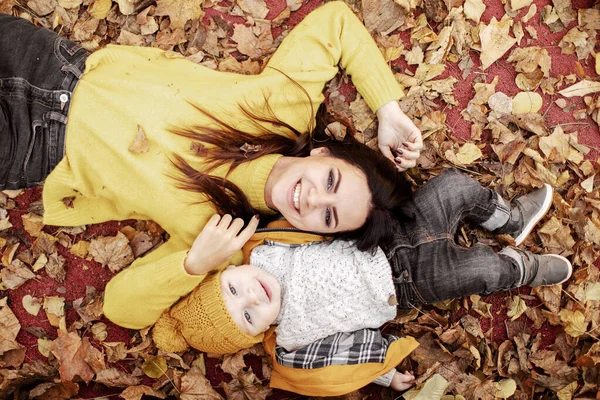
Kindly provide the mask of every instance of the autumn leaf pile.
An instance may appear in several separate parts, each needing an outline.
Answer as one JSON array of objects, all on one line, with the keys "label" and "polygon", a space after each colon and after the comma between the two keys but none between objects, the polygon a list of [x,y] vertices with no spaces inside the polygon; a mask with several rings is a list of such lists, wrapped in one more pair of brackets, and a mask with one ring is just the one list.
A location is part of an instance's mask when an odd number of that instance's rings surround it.
[{"label": "autumn leaf pile", "polygon": [[[448,166],[459,168],[509,199],[547,183],[556,188],[552,209],[523,246],[536,253],[554,253],[569,257],[576,271],[564,287],[524,288],[484,298],[473,296],[403,313],[385,327],[386,331],[415,336],[421,345],[400,367],[415,371],[422,398],[471,399],[513,398],[518,399],[600,399],[600,272],[596,263],[600,255],[600,165],[598,161],[600,140],[600,3],[591,1],[501,0],[348,0],[377,42],[407,94],[400,106],[419,126],[427,140],[418,167],[406,173],[418,185]],[[102,317],[103,286],[114,274],[165,241],[165,232],[153,222],[134,221],[68,228],[43,226],[39,189],[0,192],[0,397],[52,399],[79,397],[84,390],[106,390],[125,399],[174,396],[183,399],[288,397],[287,393],[268,389],[271,366],[260,346],[218,359],[192,350],[182,355],[157,352],[146,330],[133,333],[115,326]],[[73,40],[92,52],[110,43],[157,47],[213,69],[248,74],[259,73],[288,31],[319,2],[243,0],[231,2],[177,0],[0,0],[0,12],[21,16]],[[376,146],[376,119],[365,103],[350,87],[348,77],[341,74],[327,86],[328,109],[356,124],[358,138],[371,146]],[[512,243],[512,239],[462,227],[456,240],[464,247],[480,242],[498,248]],[[97,286],[78,287],[68,279],[76,271],[96,277]],[[140,130],[129,151],[146,152],[144,131]],[[392,391],[372,386],[367,391],[371,396],[389,398]],[[335,138],[347,134],[340,124],[332,124],[328,130]],[[365,392],[351,394],[348,398],[361,398]],[[408,392],[404,397],[413,399],[417,392]]]}]

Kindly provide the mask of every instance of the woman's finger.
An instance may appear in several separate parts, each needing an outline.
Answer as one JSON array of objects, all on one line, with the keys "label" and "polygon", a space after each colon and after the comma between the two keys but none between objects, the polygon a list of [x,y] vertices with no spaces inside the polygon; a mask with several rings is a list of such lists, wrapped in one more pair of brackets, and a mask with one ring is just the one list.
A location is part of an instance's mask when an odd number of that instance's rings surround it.
[{"label": "woman's finger", "polygon": [[405,149],[398,149],[397,151],[398,157],[403,159],[410,160],[414,160],[418,159],[420,155],[420,151],[413,151]]},{"label": "woman's finger", "polygon": [[238,242],[240,247],[244,245],[251,237],[255,232],[258,226],[259,220],[259,219],[258,215],[255,215],[249,222],[247,226],[240,232],[236,239]]},{"label": "woman's finger", "polygon": [[230,225],[233,218],[232,217],[230,214],[226,214],[222,216],[220,222],[218,223],[218,227],[221,228],[228,229]]},{"label": "woman's finger", "polygon": [[237,218],[232,221],[232,222],[229,227],[229,231],[231,232],[232,236],[233,237],[237,236],[245,224],[242,218]]}]

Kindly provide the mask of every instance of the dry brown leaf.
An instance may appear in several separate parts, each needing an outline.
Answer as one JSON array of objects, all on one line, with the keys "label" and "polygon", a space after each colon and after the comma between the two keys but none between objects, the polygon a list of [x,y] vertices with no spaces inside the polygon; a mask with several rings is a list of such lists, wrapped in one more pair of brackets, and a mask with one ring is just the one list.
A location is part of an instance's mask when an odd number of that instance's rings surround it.
[{"label": "dry brown leaf", "polygon": [[143,396],[147,396],[156,397],[162,399],[166,398],[166,394],[162,392],[145,385],[139,385],[135,386],[130,386],[123,390],[118,396],[126,400],[141,400]]},{"label": "dry brown leaf", "polygon": [[362,0],[362,9],[365,27],[372,33],[379,33],[386,35],[395,30],[403,26],[408,27],[406,24],[408,15],[407,17],[406,11],[392,0]]},{"label": "dry brown leaf", "polygon": [[39,215],[31,213],[27,213],[22,216],[23,226],[26,231],[33,237],[39,237],[40,233],[44,226],[43,221],[43,217]]},{"label": "dry brown leaf", "polygon": [[58,327],[61,325],[61,321],[65,318],[64,302],[64,298],[56,296],[45,296],[44,299],[43,307],[46,313],[48,320],[52,326]]},{"label": "dry brown leaf", "polygon": [[270,24],[256,22],[255,26],[250,27],[240,24],[235,24],[234,32],[231,38],[238,44],[237,48],[239,52],[250,57],[252,59],[259,59],[264,57],[272,51],[273,39],[270,28]]},{"label": "dry brown leaf", "polygon": [[120,231],[115,237],[101,237],[91,240],[89,248],[89,254],[98,262],[104,266],[108,266],[112,272],[117,272],[126,266],[128,266],[134,259],[132,250],[127,239]]},{"label": "dry brown leaf", "polygon": [[193,367],[181,378],[180,395],[180,400],[224,400],[213,388],[209,380],[203,375],[197,367]]},{"label": "dry brown leaf", "polygon": [[183,28],[185,24],[189,20],[196,20],[201,18],[203,14],[200,2],[184,0],[157,0],[157,6],[154,15],[159,16],[168,16],[170,19],[172,29]]},{"label": "dry brown leaf", "polygon": [[81,339],[76,332],[69,332],[59,329],[57,338],[52,342],[51,349],[52,354],[55,356],[59,363],[59,372],[62,381],[73,381],[77,375],[88,384],[94,377],[94,372],[86,362],[85,359],[86,356],[83,343],[89,339],[85,338]]},{"label": "dry brown leaf", "polygon": [[489,24],[480,29],[479,35],[481,43],[481,55],[480,57],[483,70],[487,69],[492,63],[499,59],[516,43],[516,39],[510,36],[509,32],[513,22],[509,19],[504,19],[498,22],[494,16]]},{"label": "dry brown leaf", "polygon": [[565,97],[584,96],[589,94],[594,93],[600,92],[600,82],[590,81],[585,79],[581,81],[558,92],[561,95]]},{"label": "dry brown leaf", "polygon": [[521,297],[517,296],[513,296],[511,300],[511,303],[507,312],[507,317],[511,317],[511,321],[514,321],[518,318],[524,313],[527,308],[527,306]]},{"label": "dry brown leaf", "polygon": [[268,15],[269,11],[264,0],[236,0],[236,4],[245,12],[249,14],[256,19],[263,19]]},{"label": "dry brown leaf", "polygon": [[[149,151],[149,143],[144,131],[142,127],[138,124],[138,130],[136,136],[129,147],[129,151],[133,153],[144,153]],[[124,44],[133,44],[131,43],[121,43]]]},{"label": "dry brown leaf", "polygon": [[139,385],[140,379],[120,369],[114,368],[108,368],[97,372],[95,381],[103,384],[110,387],[121,387],[125,388],[127,387]]}]

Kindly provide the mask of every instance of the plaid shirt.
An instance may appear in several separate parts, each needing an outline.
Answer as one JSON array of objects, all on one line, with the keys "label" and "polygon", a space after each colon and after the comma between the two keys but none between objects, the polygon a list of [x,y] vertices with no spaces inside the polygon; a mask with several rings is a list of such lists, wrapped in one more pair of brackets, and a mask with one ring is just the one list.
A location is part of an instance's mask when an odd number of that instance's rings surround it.
[{"label": "plaid shirt", "polygon": [[280,346],[276,346],[276,357],[278,364],[288,367],[306,369],[322,368],[331,365],[343,365],[369,363],[380,363],[384,362],[388,348],[392,342],[399,339],[392,335],[382,335],[378,329],[363,329],[349,333],[338,333],[317,341],[295,351],[289,352]]}]

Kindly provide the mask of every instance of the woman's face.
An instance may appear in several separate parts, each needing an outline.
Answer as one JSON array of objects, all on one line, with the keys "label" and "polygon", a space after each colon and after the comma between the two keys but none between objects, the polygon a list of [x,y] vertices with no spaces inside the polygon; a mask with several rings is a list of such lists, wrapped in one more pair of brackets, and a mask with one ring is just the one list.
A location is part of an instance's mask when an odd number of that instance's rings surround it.
[{"label": "woman's face", "polygon": [[311,156],[302,158],[281,158],[268,179],[265,199],[269,207],[277,210],[291,224],[298,229],[326,233],[331,233],[356,230],[364,225],[370,211],[371,194],[366,177],[360,169],[340,159],[330,156],[327,148],[318,148],[311,151]]},{"label": "woman's face", "polygon": [[248,335],[255,336],[265,331],[275,322],[281,308],[281,289],[279,284],[273,276],[261,269],[253,265],[242,265],[237,267],[231,266],[224,270],[220,277],[220,283],[222,294],[227,310],[238,327]]}]

